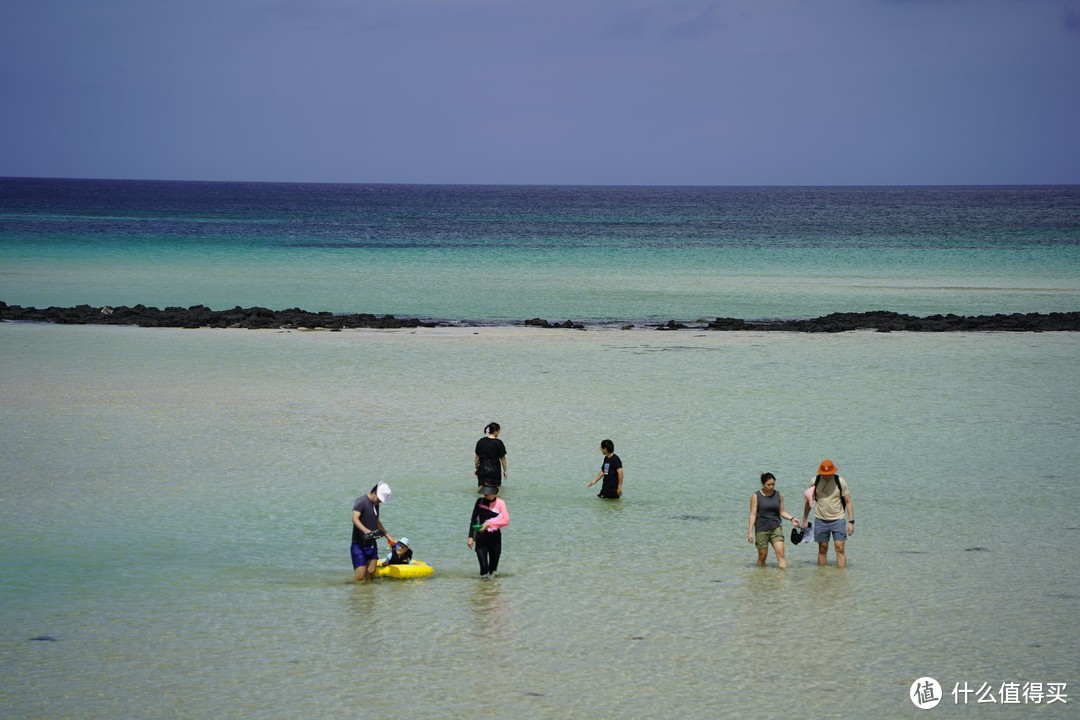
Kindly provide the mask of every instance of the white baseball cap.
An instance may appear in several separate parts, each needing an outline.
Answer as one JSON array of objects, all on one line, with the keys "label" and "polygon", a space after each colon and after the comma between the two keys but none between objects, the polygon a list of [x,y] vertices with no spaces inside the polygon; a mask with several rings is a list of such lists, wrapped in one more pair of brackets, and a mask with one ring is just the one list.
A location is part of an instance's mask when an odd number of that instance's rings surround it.
[{"label": "white baseball cap", "polygon": [[381,503],[389,503],[391,498],[392,492],[391,488],[384,482],[377,484],[376,491],[377,497]]}]

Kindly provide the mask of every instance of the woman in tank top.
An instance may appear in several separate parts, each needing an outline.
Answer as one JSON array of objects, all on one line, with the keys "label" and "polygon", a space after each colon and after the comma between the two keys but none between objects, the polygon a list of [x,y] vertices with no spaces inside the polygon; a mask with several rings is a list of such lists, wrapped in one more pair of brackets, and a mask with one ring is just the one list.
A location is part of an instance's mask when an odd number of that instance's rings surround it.
[{"label": "woman in tank top", "polygon": [[765,473],[760,476],[762,488],[751,496],[747,541],[755,544],[758,552],[758,566],[765,566],[769,546],[772,546],[780,568],[787,568],[784,546],[784,536],[782,526],[782,519],[790,520],[797,528],[800,522],[784,509],[783,496],[776,488],[776,479],[772,473]]}]

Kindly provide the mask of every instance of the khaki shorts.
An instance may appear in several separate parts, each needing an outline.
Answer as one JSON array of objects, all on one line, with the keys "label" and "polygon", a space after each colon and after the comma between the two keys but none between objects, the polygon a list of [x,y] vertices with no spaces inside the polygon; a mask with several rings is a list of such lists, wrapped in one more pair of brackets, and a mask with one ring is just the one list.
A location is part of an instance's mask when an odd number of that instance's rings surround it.
[{"label": "khaki shorts", "polygon": [[766,548],[773,543],[777,541],[783,542],[784,538],[783,527],[782,525],[771,530],[755,532],[755,546],[760,549]]}]

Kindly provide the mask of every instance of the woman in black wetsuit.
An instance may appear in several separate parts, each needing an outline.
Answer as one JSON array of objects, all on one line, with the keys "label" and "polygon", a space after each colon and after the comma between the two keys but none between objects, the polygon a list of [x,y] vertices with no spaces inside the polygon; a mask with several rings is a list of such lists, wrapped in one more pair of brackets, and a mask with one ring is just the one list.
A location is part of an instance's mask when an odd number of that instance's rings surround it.
[{"label": "woman in black wetsuit", "polygon": [[488,579],[497,573],[502,550],[501,529],[509,525],[510,517],[505,502],[497,496],[500,488],[485,484],[479,490],[482,497],[476,500],[470,519],[470,528],[467,543],[468,547],[476,552],[479,565],[481,578]]},{"label": "woman in black wetsuit", "polygon": [[498,437],[501,429],[499,423],[491,422],[484,429],[485,435],[475,445],[474,471],[478,486],[490,485],[496,487],[500,487],[503,479],[508,476],[505,444]]}]

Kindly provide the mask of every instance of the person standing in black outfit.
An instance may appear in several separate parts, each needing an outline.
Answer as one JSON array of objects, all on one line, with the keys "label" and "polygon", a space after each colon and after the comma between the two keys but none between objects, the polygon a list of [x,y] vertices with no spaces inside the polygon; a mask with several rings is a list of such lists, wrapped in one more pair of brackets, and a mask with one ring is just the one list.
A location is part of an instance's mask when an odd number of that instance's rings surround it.
[{"label": "person standing in black outfit", "polygon": [[603,478],[602,488],[597,497],[608,499],[616,499],[621,497],[623,482],[623,465],[621,459],[614,452],[614,445],[612,440],[606,439],[601,442],[601,451],[604,457],[600,470],[597,475],[586,487],[591,487]]},{"label": "person standing in black outfit", "polygon": [[485,435],[475,445],[474,471],[478,486],[490,485],[497,488],[501,486],[502,480],[508,476],[505,444],[498,437],[501,429],[499,423],[491,422],[484,429]]}]

